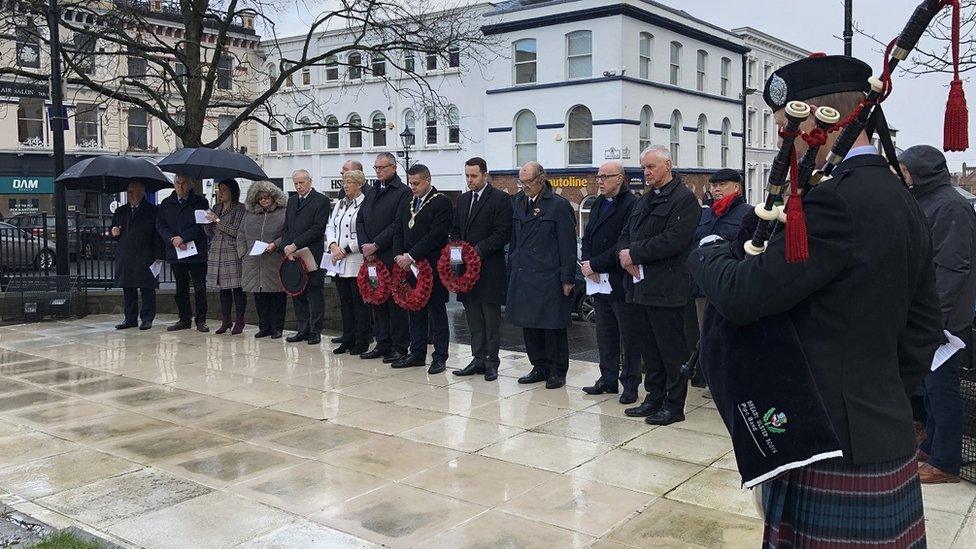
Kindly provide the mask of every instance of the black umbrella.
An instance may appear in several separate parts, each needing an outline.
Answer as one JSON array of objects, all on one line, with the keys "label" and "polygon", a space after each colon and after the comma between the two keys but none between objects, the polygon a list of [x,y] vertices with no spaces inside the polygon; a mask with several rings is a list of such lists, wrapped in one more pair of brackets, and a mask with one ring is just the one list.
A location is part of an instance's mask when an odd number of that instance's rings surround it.
[{"label": "black umbrella", "polygon": [[168,177],[150,162],[142,158],[110,155],[102,155],[80,161],[66,169],[56,180],[70,190],[92,190],[107,193],[124,192],[128,184],[133,181],[140,181],[146,185],[147,192],[153,192],[173,186]]},{"label": "black umbrella", "polygon": [[241,178],[253,180],[266,180],[267,176],[254,160],[246,155],[223,149],[195,148],[184,148],[173,152],[158,163],[160,169],[167,172],[185,174],[197,179],[208,179],[221,180],[231,178]]}]

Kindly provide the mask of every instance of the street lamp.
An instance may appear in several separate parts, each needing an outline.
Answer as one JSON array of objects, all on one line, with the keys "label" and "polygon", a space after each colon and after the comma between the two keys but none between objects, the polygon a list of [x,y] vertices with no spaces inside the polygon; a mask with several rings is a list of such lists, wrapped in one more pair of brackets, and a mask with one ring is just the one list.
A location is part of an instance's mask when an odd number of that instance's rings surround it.
[{"label": "street lamp", "polygon": [[410,168],[409,157],[409,150],[411,146],[415,144],[415,136],[408,126],[404,131],[399,134],[401,138],[404,149],[405,161],[405,168],[408,169]]}]

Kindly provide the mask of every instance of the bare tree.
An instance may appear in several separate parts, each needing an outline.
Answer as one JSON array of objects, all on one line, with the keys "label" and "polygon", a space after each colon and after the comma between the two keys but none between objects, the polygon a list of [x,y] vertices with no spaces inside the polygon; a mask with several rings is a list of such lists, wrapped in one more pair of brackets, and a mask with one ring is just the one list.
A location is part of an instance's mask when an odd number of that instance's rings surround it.
[{"label": "bare tree", "polygon": [[[287,113],[275,95],[312,67],[350,71],[385,81],[389,94],[412,96],[422,103],[440,107],[447,106],[422,61],[429,56],[440,59],[445,66],[463,63],[459,69],[485,66],[495,47],[480,31],[482,12],[463,2],[435,10],[433,0],[342,0],[330,2],[330,9],[310,14],[310,21],[298,39],[300,47],[280,48],[278,20],[295,4],[268,0],[64,0],[58,2],[66,83],[96,92],[105,100],[140,108],[163,123],[186,146],[220,147],[242,124],[254,122],[280,134],[326,128],[321,113],[328,111],[311,93]],[[0,78],[43,82],[51,79],[43,64],[34,60],[49,44],[46,24],[47,0],[0,0],[0,34],[15,38],[16,47],[0,51]],[[225,119],[211,139],[205,139],[204,128],[220,115]],[[370,60],[383,59],[393,70],[374,71]]]}]

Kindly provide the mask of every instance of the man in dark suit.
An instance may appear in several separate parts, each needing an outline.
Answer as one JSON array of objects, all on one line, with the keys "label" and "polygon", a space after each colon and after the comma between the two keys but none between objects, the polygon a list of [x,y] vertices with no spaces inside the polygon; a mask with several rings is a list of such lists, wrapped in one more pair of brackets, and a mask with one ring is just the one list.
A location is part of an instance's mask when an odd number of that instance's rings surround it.
[{"label": "man in dark suit", "polygon": [[[316,267],[320,264],[324,250],[324,234],[331,208],[330,199],[313,189],[309,172],[300,169],[293,172],[292,177],[296,192],[288,200],[282,238],[283,243],[287,242],[283,249],[286,256],[291,257],[296,251],[307,247],[314,257]],[[285,339],[289,342],[307,341],[309,345],[320,344],[324,305],[323,296],[324,274],[321,268],[308,273],[308,282],[304,291],[293,299],[298,328],[298,333]]]},{"label": "man in dark suit", "polygon": [[[600,282],[602,277],[607,277],[611,287],[611,292],[593,294],[593,300],[596,317],[597,342],[600,356],[600,378],[591,386],[582,388],[588,394],[617,393],[620,373],[622,327],[634,323],[641,313],[635,304],[626,302],[624,286],[625,271],[618,262],[616,246],[623,226],[629,218],[637,199],[627,188],[627,178],[621,162],[612,161],[602,164],[596,177],[601,192],[592,205],[588,222],[584,230],[581,246],[582,274],[596,282]],[[640,372],[640,354],[624,354],[624,374],[629,379]],[[636,387],[629,385],[619,399],[622,404],[629,404],[637,401]]]},{"label": "man in dark suit", "polygon": [[[629,273],[624,278],[627,302],[638,304],[639,318],[624,327],[625,355],[635,356],[639,351],[643,356],[646,369],[645,386],[647,393],[642,405],[624,410],[627,416],[644,417],[648,424],[665,425],[684,420],[684,408],[688,382],[679,370],[688,357],[683,313],[692,290],[690,276],[685,265],[701,214],[701,208],[695,196],[672,171],[670,151],[665,147],[653,145],[640,156],[645,178],[645,192],[635,205],[621,233],[617,248],[620,265]],[[637,392],[641,374],[629,371],[622,381],[625,391]]]},{"label": "man in dark suit", "polygon": [[[146,202],[146,186],[140,181],[132,181],[127,187],[127,203],[117,208],[113,215],[111,234],[117,241],[115,249],[115,284],[123,289],[124,309],[124,321],[115,328],[124,329],[137,326],[137,319],[141,320],[139,330],[147,330],[151,328],[156,312],[156,296],[157,276],[152,274],[151,267],[157,262],[161,264],[165,257],[162,241],[156,229],[157,206]],[[142,296],[142,308],[139,307],[139,292]]]},{"label": "man in dark suit", "polygon": [[[194,288],[196,315],[195,320],[197,331],[208,332],[209,328],[206,323],[207,305],[206,279],[208,255],[208,240],[202,224],[197,224],[194,211],[199,210],[209,210],[209,204],[207,200],[193,191],[193,179],[183,174],[177,174],[174,179],[174,192],[162,201],[157,211],[156,226],[158,232],[166,244],[166,258],[171,268],[176,284],[175,300],[179,311],[179,321],[168,327],[166,331],[176,331],[190,328],[193,315],[190,305],[189,290],[191,279]],[[192,242],[196,248],[196,254],[179,259],[177,249],[185,251]]]},{"label": "man in dark suit", "polygon": [[525,192],[515,203],[513,209],[513,226],[509,252],[511,270],[506,303],[506,316],[511,323],[522,328],[526,351],[533,368],[528,374],[517,381],[525,384],[545,381],[548,389],[564,387],[569,365],[567,330],[571,322],[571,295],[576,279],[576,227],[574,210],[567,200],[554,193],[546,178],[545,171],[538,162],[528,162],[520,169],[519,178]]},{"label": "man in dark suit", "polygon": [[445,371],[448,354],[449,331],[446,307],[448,293],[436,271],[437,263],[443,248],[447,244],[453,216],[453,207],[449,198],[439,193],[432,185],[429,169],[422,164],[415,164],[408,169],[408,182],[413,197],[400,217],[404,252],[394,258],[398,266],[408,271],[420,261],[427,260],[432,267],[433,289],[427,305],[419,310],[409,312],[410,349],[408,355],[393,363],[392,368],[402,368],[426,365],[428,333],[432,335],[434,347],[429,374],[438,374]]},{"label": "man in dark suit", "polygon": [[[374,166],[378,179],[371,192],[367,192],[358,217],[357,232],[362,243],[361,248],[366,261],[379,260],[392,272],[395,257],[403,252],[402,236],[400,227],[401,217],[408,207],[411,199],[411,192],[396,173],[396,158],[392,153],[385,152],[377,155]],[[376,345],[372,350],[359,356],[364,359],[382,358],[384,363],[394,363],[405,356],[409,345],[408,320],[406,312],[394,303],[391,298],[382,304],[372,306]]]},{"label": "man in dark suit", "polygon": [[499,360],[501,305],[505,302],[507,276],[504,249],[510,239],[512,224],[512,200],[507,194],[491,186],[487,179],[487,166],[484,159],[475,156],[467,161],[464,169],[468,190],[459,198],[454,219],[453,236],[474,246],[481,259],[481,270],[479,278],[471,291],[458,295],[458,300],[463,303],[467,323],[471,336],[472,361],[463,369],[453,371],[453,375],[462,376],[483,374],[486,381],[496,380]]}]

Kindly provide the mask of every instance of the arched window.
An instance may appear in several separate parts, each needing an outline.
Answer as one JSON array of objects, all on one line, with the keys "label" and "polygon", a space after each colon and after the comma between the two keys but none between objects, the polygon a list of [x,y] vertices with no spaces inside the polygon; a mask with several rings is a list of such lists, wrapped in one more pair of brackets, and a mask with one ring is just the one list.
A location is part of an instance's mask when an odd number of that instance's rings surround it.
[{"label": "arched window", "polygon": [[330,82],[339,80],[339,74],[338,61],[337,57],[333,55],[326,58],[325,63],[325,79]]},{"label": "arched window", "polygon": [[720,92],[722,96],[729,96],[730,84],[731,62],[730,58],[723,57],[721,60],[721,83]]},{"label": "arched window", "polygon": [[639,77],[643,79],[651,79],[652,69],[652,59],[653,37],[650,33],[642,32],[639,36]]},{"label": "arched window", "polygon": [[416,56],[414,51],[406,51],[404,54],[404,71],[411,74],[416,72]]},{"label": "arched window", "polygon": [[291,119],[286,119],[285,128],[289,133],[286,133],[286,151],[290,151],[294,150],[294,134],[290,132],[295,128]]},{"label": "arched window", "polygon": [[705,165],[706,157],[707,120],[705,114],[701,114],[698,119],[697,132],[697,165],[702,168]]},{"label": "arched window", "polygon": [[273,130],[269,130],[269,147],[271,152],[277,152],[278,148],[278,134]]},{"label": "arched window", "polygon": [[437,145],[438,133],[436,114],[433,108],[428,108],[425,112],[425,143],[428,145]]},{"label": "arched window", "polygon": [[641,110],[639,132],[639,152],[642,152],[648,148],[651,144],[651,130],[653,126],[653,113],[650,106],[645,105]]},{"label": "arched window", "polygon": [[387,143],[387,136],[386,119],[383,113],[378,112],[373,115],[371,122],[372,134],[372,147],[384,147]]},{"label": "arched window", "polygon": [[575,31],[566,35],[567,53],[567,77],[571,79],[576,78],[584,78],[592,76],[592,35],[591,31]]},{"label": "arched window", "polygon": [[[266,71],[268,75],[269,84],[273,85],[275,81],[276,81],[278,77],[278,73],[277,66],[273,63],[268,63]],[[184,73],[185,71],[185,65],[184,67]]]},{"label": "arched window", "polygon": [[362,66],[362,55],[357,52],[349,53],[347,60],[348,70],[348,79],[357,79],[362,78],[363,73]]},{"label": "arched window", "polygon": [[[597,194],[584,197],[580,202],[578,225],[580,234],[582,234],[585,230],[592,207],[598,196]],[[627,191],[625,188],[621,190]]]},{"label": "arched window", "polygon": [[574,107],[568,114],[568,165],[585,165],[592,164],[592,141],[593,129],[591,112],[587,107],[581,105]]},{"label": "arched window", "polygon": [[722,123],[721,144],[721,167],[728,167],[729,163],[730,147],[731,121],[727,118],[725,118]]},{"label": "arched window", "polygon": [[404,114],[404,130],[408,129],[416,135],[417,132],[415,120],[415,113],[411,110],[407,110]]},{"label": "arched window", "polygon": [[707,61],[708,55],[705,50],[698,50],[697,55],[697,66],[696,89],[699,91],[704,91],[707,84]]},{"label": "arched window", "polygon": [[363,146],[362,123],[361,117],[358,114],[354,113],[350,115],[348,120],[349,130],[349,139],[348,146],[351,148],[360,148]]},{"label": "arched window", "polygon": [[537,74],[537,69],[536,65],[537,59],[536,41],[533,39],[523,39],[513,43],[514,53],[514,84],[526,84],[536,82]]},{"label": "arched window", "polygon": [[448,115],[447,119],[448,123],[448,143],[453,144],[458,144],[460,141],[460,130],[459,126],[460,118],[458,108],[452,105],[448,109]]},{"label": "arched window", "polygon": [[339,123],[337,117],[331,115],[326,118],[325,143],[327,149],[339,149]]},{"label": "arched window", "polygon": [[672,158],[672,163],[675,167],[679,165],[679,158],[680,136],[682,129],[682,124],[681,115],[678,110],[674,110],[671,116],[670,125],[670,150]]},{"label": "arched window", "polygon": [[515,121],[514,133],[515,139],[515,153],[516,165],[520,167],[526,163],[537,159],[537,121],[536,117],[532,111],[525,110],[521,112],[516,116]]},{"label": "arched window", "polygon": [[670,45],[670,83],[673,85],[680,85],[680,70],[681,52],[682,48],[681,44],[673,40]]}]

